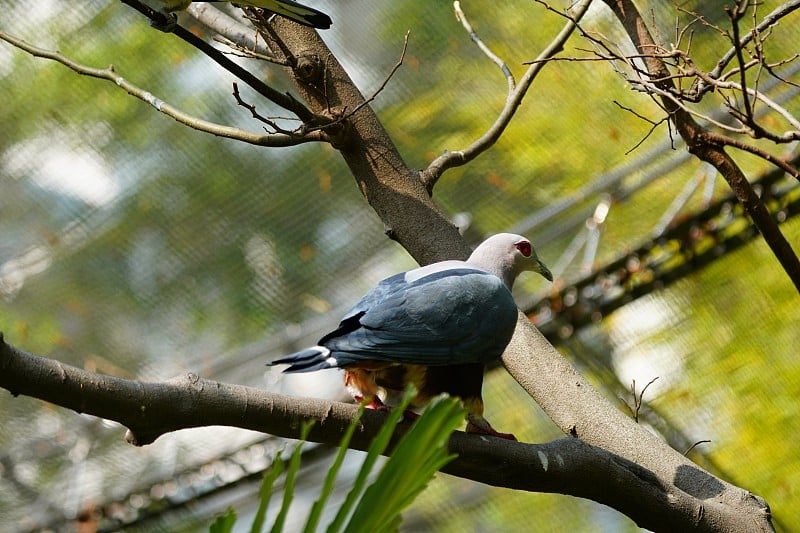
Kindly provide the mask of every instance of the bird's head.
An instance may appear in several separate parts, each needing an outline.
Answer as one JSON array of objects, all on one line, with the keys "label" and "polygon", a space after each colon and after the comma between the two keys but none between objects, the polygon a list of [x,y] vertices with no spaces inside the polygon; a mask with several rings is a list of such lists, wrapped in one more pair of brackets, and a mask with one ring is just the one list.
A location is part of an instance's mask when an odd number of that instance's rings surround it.
[{"label": "bird's head", "polygon": [[549,281],[553,280],[551,272],[538,257],[534,248],[529,239],[519,235],[508,233],[501,233],[492,236],[485,240],[474,250],[467,262],[472,265],[494,274],[501,278],[510,290],[517,276],[524,271],[532,271],[540,274]]}]

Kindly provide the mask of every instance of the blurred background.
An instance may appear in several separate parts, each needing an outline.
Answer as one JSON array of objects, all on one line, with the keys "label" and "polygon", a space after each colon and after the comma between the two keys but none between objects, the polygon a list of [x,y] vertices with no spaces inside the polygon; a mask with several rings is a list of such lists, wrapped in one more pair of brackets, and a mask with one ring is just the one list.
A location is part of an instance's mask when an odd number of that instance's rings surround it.
[{"label": "blurred background", "polygon": [[[415,265],[400,246],[384,237],[382,224],[364,200],[335,150],[323,144],[281,149],[259,148],[199,133],[176,123],[108,82],[87,78],[0,41],[0,328],[10,344],[92,371],[152,382],[186,373],[298,395],[344,399],[337,371],[284,378],[263,363],[316,341],[375,281]],[[608,62],[565,61],[546,66],[499,143],[469,165],[446,172],[433,195],[474,244],[499,230],[527,234],[558,279],[552,286],[537,276],[522,276],[516,300],[572,363],[624,411],[649,381],[639,419],[682,452],[700,442],[689,455],[706,469],[767,499],[780,530],[799,530],[800,365],[797,291],[714,170],[689,155],[677,135],[642,119],[660,120],[662,113],[645,95],[633,91]],[[232,505],[244,517],[253,510],[260,474],[286,442],[261,434],[219,426],[172,433],[141,449],[124,443],[122,426],[27,398],[0,394],[0,530],[110,531],[204,531],[215,514]],[[411,30],[406,61],[372,105],[409,164],[422,169],[445,150],[462,149],[491,125],[505,100],[506,80],[467,37],[448,2],[393,2],[374,0],[307,1],[335,20],[322,36],[367,96],[377,90],[400,55],[406,30]],[[117,1],[23,3],[0,0],[0,29],[93,67],[113,65],[120,75],[194,116],[259,132],[261,126],[231,98],[232,76],[175,37],[152,30],[141,16]],[[607,507],[566,496],[510,491],[440,475],[404,515],[406,531],[637,531],[632,521]],[[477,32],[519,77],[565,21],[532,2],[512,1],[493,4],[466,0],[461,5]],[[500,366],[490,371],[485,386],[486,417],[501,431],[513,431],[522,441],[543,442],[563,436]],[[800,250],[799,184],[752,155],[732,153],[764,198],[796,252]],[[329,448],[308,446],[294,513],[302,518],[331,459]],[[800,113],[796,60],[774,69],[788,84],[764,74],[758,87],[796,116]],[[692,25],[693,59],[708,71],[731,45],[711,25]],[[765,53],[775,62],[797,55],[800,32],[796,14],[772,30]],[[650,13],[661,41],[672,42],[691,16],[669,3]],[[625,42],[610,13],[596,3],[583,24],[613,40]],[[280,90],[291,90],[278,68],[242,59],[241,63]],[[681,3],[727,28],[721,1]],[[562,56],[590,57],[591,44],[575,35]],[[240,84],[243,96],[264,115],[281,114]],[[711,94],[699,109],[721,118],[722,99]],[[797,143],[767,149],[782,158],[797,159]],[[781,132],[788,126],[768,115],[765,123]],[[180,22],[200,34],[202,28],[183,15]],[[757,10],[764,15],[779,4],[765,1]]]}]

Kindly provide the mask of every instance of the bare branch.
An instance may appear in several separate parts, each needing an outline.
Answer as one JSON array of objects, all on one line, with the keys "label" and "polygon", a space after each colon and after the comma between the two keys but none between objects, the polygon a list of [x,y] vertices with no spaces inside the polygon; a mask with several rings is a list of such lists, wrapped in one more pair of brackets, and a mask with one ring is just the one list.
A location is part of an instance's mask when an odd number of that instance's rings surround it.
[{"label": "bare branch", "polygon": [[507,81],[509,93],[515,89],[516,82],[512,72],[504,61],[500,57],[493,53],[489,47],[484,43],[473,29],[461,8],[459,0],[457,0],[453,4],[456,17],[466,31],[470,38],[487,57],[500,68]]},{"label": "bare branch", "polygon": [[[661,58],[652,56],[644,59],[648,75],[653,78],[653,86],[670,118],[687,145],[690,152],[700,159],[713,165],[726,180],[756,225],[795,287],[800,293],[800,260],[737,164],[724,150],[724,145],[720,145],[717,139],[693,119],[690,111],[683,106],[676,94],[676,89],[667,66]],[[604,0],[623,26],[639,52],[654,51],[661,49],[654,40],[632,0]]]},{"label": "bare branch", "polygon": [[275,147],[291,146],[309,142],[328,142],[325,134],[321,132],[306,135],[284,134],[258,134],[232,127],[218,124],[192,116],[165,102],[146,90],[137,86],[116,73],[113,65],[103,69],[93,68],[77,62],[59,52],[40,48],[0,31],[0,38],[36,57],[48,59],[58,62],[79,74],[112,82],[129,94],[149,104],[158,111],[191,128],[218,136],[232,139],[255,145]]},{"label": "bare branch", "polygon": [[[762,33],[776,24],[781,19],[800,7],[800,0],[790,0],[779,6],[770,13],[764,17],[760,23],[754,27],[754,31],[746,34],[726,52],[718,62],[716,66],[708,75],[712,78],[719,78],[724,70],[737,53],[737,49],[745,46],[758,34]],[[699,93],[705,92],[710,89],[710,86],[701,84],[698,88]]]},{"label": "bare branch", "polygon": [[245,83],[258,93],[283,108],[297,115],[305,123],[319,123],[324,121],[322,117],[316,116],[303,104],[289,94],[278,91],[269,86],[242,67],[229,59],[226,55],[184,28],[169,20],[164,13],[155,10],[137,0],[120,0],[149,18],[154,26],[161,28],[168,27],[170,32],[193,46]]},{"label": "bare branch", "polygon": [[701,444],[709,443],[713,442],[710,440],[699,440],[691,445],[682,455],[686,456],[696,447]]},{"label": "bare branch", "polygon": [[[479,138],[463,150],[447,151],[436,159],[424,170],[420,174],[420,179],[427,190],[431,194],[437,181],[447,169],[466,164],[490,148],[500,137],[510,122],[533,81],[545,64],[544,59],[552,57],[561,51],[567,40],[577,27],[578,23],[590,6],[592,0],[582,0],[568,20],[564,27],[548,46],[528,68],[518,85],[514,86],[513,77],[509,78],[510,71],[506,68],[501,67],[508,83],[509,89],[504,107],[492,126]],[[496,64],[506,65],[493,54],[487,48],[483,47]],[[459,8],[458,16],[464,26],[466,18]],[[471,32],[471,26],[466,22],[467,31]],[[472,40],[477,43],[482,42],[476,37]]]},{"label": "bare branch", "polygon": [[232,95],[233,95],[238,105],[249,110],[253,118],[266,124],[275,131],[267,133],[278,133],[286,135],[293,135],[293,133],[280,127],[275,121],[260,114],[254,104],[250,104],[244,101],[240,94],[237,82],[232,82],[233,91]]},{"label": "bare branch", "polygon": [[672,140],[672,131],[668,117],[663,117],[658,121],[651,120],[632,109],[623,105],[614,99],[613,103],[622,109],[629,112],[642,120],[649,123],[651,126],[647,133],[632,147],[625,152],[625,156],[631,153],[644,143],[655,131],[659,125],[666,122],[668,129],[671,142]]}]

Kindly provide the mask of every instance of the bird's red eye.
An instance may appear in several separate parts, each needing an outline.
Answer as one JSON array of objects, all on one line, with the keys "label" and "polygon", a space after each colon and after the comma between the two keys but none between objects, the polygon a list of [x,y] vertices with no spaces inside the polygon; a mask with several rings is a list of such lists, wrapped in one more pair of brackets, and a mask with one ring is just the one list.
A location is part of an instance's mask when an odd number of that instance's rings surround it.
[{"label": "bird's red eye", "polygon": [[514,244],[515,246],[524,257],[530,257],[532,252],[532,247],[529,241],[522,240]]}]

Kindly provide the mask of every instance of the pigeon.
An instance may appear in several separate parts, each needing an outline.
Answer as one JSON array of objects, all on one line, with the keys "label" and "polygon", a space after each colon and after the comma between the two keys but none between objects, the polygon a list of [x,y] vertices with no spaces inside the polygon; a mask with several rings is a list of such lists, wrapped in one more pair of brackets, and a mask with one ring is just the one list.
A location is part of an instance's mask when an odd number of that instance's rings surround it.
[{"label": "pigeon", "polygon": [[412,406],[422,407],[439,394],[446,393],[461,400],[467,412],[467,432],[516,440],[512,434],[497,432],[483,416],[484,408],[481,392],[485,366],[498,360],[512,337],[517,321],[518,309],[511,294],[513,283],[522,271],[534,271],[552,282],[552,274],[538,257],[529,239],[519,235],[500,233],[490,237],[480,244],[466,261],[443,261],[391,276],[379,282],[344,316],[337,328],[321,338],[317,345],[272,361],[269,365],[289,364],[284,373],[308,372],[333,368],[344,369],[344,384],[356,401],[368,400],[367,408],[389,409],[382,397],[403,391],[412,383],[417,391]]}]

